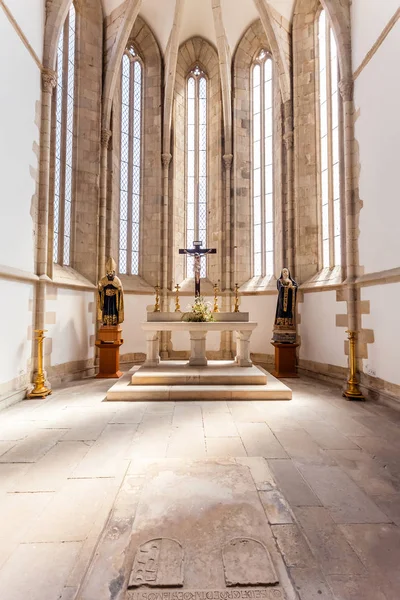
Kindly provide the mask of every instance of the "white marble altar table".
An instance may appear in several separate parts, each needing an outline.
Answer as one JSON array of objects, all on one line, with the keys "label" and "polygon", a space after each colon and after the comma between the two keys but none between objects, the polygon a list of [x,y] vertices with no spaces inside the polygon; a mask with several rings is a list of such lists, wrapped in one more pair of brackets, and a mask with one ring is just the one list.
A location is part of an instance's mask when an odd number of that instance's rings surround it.
[{"label": "white marble altar table", "polygon": [[195,366],[203,366],[207,365],[206,351],[206,336],[209,331],[237,331],[237,354],[235,360],[238,365],[242,367],[252,366],[252,362],[250,358],[249,344],[252,331],[259,325],[255,322],[232,321],[206,322],[167,321],[163,322],[150,322],[142,323],[142,329],[146,331],[147,345],[147,358],[144,366],[156,366],[160,363],[159,354],[159,331],[189,331],[191,346],[191,352],[189,364]]}]

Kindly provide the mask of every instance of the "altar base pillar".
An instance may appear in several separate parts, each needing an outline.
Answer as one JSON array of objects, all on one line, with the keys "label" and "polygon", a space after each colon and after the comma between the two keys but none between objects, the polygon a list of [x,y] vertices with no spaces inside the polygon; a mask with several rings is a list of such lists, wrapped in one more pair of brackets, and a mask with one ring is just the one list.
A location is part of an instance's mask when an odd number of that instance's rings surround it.
[{"label": "altar base pillar", "polygon": [[296,369],[296,350],[299,345],[298,343],[287,343],[271,342],[275,349],[275,369],[272,373],[272,375],[278,378],[297,378],[298,376]]},{"label": "altar base pillar", "polygon": [[249,367],[253,364],[250,358],[250,341],[251,331],[237,331],[237,354],[235,358],[235,362],[241,367]]},{"label": "altar base pillar", "polygon": [[194,366],[207,366],[206,349],[206,339],[207,331],[190,331],[191,355],[189,361],[189,365]]},{"label": "altar base pillar", "polygon": [[146,334],[147,348],[147,356],[144,365],[150,367],[158,366],[160,361],[159,350],[159,336],[158,332],[149,332]]}]

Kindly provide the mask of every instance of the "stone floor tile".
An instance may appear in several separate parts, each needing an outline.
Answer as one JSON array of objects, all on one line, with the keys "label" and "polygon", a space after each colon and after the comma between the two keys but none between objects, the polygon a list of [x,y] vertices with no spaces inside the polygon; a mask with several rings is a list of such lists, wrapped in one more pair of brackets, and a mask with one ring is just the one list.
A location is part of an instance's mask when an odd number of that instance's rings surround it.
[{"label": "stone floor tile", "polygon": [[289,506],[280,491],[276,489],[272,489],[269,491],[259,491],[260,498],[270,524],[284,524],[293,523],[293,518]]},{"label": "stone floor tile", "polygon": [[267,458],[287,458],[287,454],[275,436],[265,423],[238,423],[237,425],[240,437],[241,437],[244,445],[249,456],[259,456]]},{"label": "stone floor tile", "polygon": [[206,437],[238,437],[238,430],[231,414],[229,413],[203,413],[204,429]]},{"label": "stone floor tile", "polygon": [[138,424],[142,421],[146,408],[146,403],[133,402],[131,403],[124,403],[123,407],[117,409],[117,411],[112,416],[109,421],[111,423],[125,424],[134,423]]},{"label": "stone floor tile", "polygon": [[16,445],[16,442],[14,441],[0,441],[0,457],[10,450],[11,449]]},{"label": "stone floor tile", "polygon": [[300,507],[294,509],[294,513],[305,535],[314,555],[318,561],[325,575],[334,574],[365,574],[365,568],[339,528],[330,517],[329,513],[326,509],[319,507]]},{"label": "stone floor tile", "polygon": [[0,597],[6,600],[55,600],[61,596],[66,580],[79,552],[80,543],[51,543],[47,544],[20,544],[0,572]]},{"label": "stone floor tile", "polygon": [[229,408],[235,422],[238,423],[242,422],[247,423],[260,423],[265,422],[265,417],[256,407],[253,402],[245,402],[241,401],[236,404],[232,402],[229,403]]},{"label": "stone floor tile", "polygon": [[282,491],[285,497],[291,506],[320,506],[321,502],[304,479],[298,470],[290,459],[269,459],[268,462],[278,486]]},{"label": "stone floor tile", "polygon": [[387,442],[394,444],[400,449],[400,425],[389,421],[386,418],[375,415],[356,416],[357,421],[368,428],[371,431],[371,435],[381,438]]},{"label": "stone floor tile", "polygon": [[36,427],[34,422],[30,421],[21,421],[17,422],[13,419],[11,422],[7,422],[6,418],[3,422],[3,413],[7,413],[8,408],[2,412],[0,428],[0,441],[17,441],[25,439],[28,435],[32,433]]},{"label": "stone floor tile", "polygon": [[299,569],[291,568],[290,572],[295,588],[297,591],[301,600],[336,600],[331,591],[327,583],[319,569]]},{"label": "stone floor tile", "polygon": [[387,600],[387,597],[380,588],[380,584],[376,577],[369,576],[361,577],[358,576],[332,575],[327,577],[327,580],[334,594],[336,600]]},{"label": "stone floor tile", "polygon": [[396,494],[376,496],[372,496],[375,503],[386,515],[393,523],[400,527],[400,493],[396,493]]},{"label": "stone floor tile", "polygon": [[15,484],[31,467],[31,463],[0,463],[0,495],[6,492],[10,492]]},{"label": "stone floor tile", "polygon": [[114,477],[121,466],[121,462],[127,457],[127,453],[133,439],[136,429],[136,424],[109,424],[104,430],[95,443],[93,444],[84,458],[70,476],[74,478],[97,477]]},{"label": "stone floor tile", "polygon": [[0,462],[15,463],[33,463],[40,459],[43,456],[66,434],[67,430],[63,429],[39,429],[38,431],[33,433],[26,438],[16,443],[13,448],[0,457]]},{"label": "stone floor tile", "polygon": [[220,400],[216,400],[214,401],[195,401],[196,405],[201,406],[203,413],[212,412],[216,412],[229,413],[230,411],[226,401]]},{"label": "stone floor tile", "polygon": [[169,438],[166,456],[169,458],[177,458],[185,456],[192,458],[206,458],[206,448],[205,444],[204,431],[202,427],[188,427],[183,425],[179,427],[173,427]]},{"label": "stone floor tile", "polygon": [[346,474],[338,467],[330,467],[311,465],[300,465],[299,468],[303,476],[319,498],[324,506],[329,509],[331,515],[335,522],[340,523],[382,523],[391,521]]},{"label": "stone floor tile", "polygon": [[246,458],[237,458],[236,462],[249,468],[252,477],[258,491],[268,491],[275,487],[275,481],[266,459],[262,457],[248,457]]},{"label": "stone floor tile", "polygon": [[306,431],[302,430],[284,430],[276,432],[277,438],[289,456],[307,463],[316,464],[334,464],[334,462],[319,445],[315,443]]},{"label": "stone floor tile", "polygon": [[59,492],[55,494],[45,511],[32,524],[23,537],[23,541],[28,543],[63,542],[85,541],[89,535],[96,519],[97,515],[103,504],[109,490],[114,484],[113,479],[101,478],[97,479],[70,479]]},{"label": "stone floor tile", "polygon": [[280,525],[273,525],[272,530],[287,567],[303,569],[316,567],[316,561],[312,554],[307,542],[302,533],[296,524],[282,524]]},{"label": "stone floor tile", "polygon": [[206,450],[207,456],[214,457],[245,457],[247,454],[240,437],[217,437],[219,438],[206,437]]},{"label": "stone floor tile", "polygon": [[175,407],[173,415],[172,424],[173,427],[203,427],[203,419],[201,407],[196,405],[188,406],[183,406],[178,403]]},{"label": "stone floor tile", "polygon": [[302,420],[302,426],[316,443],[323,449],[352,449],[356,450],[360,448],[352,441],[343,435],[330,424],[313,421],[306,422],[308,421]]},{"label": "stone floor tile", "polygon": [[66,482],[67,478],[84,457],[90,449],[90,444],[83,442],[71,442],[62,440],[50,449],[49,452],[36,463],[30,466],[28,470],[14,484],[9,486],[9,491],[16,492],[31,492],[58,491]]}]

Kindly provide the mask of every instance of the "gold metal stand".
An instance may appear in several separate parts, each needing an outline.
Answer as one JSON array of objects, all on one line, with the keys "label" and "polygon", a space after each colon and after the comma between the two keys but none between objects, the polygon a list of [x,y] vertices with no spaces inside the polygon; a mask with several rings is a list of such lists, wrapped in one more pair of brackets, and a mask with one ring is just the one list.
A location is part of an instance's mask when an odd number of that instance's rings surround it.
[{"label": "gold metal stand", "polygon": [[350,400],[363,400],[365,399],[358,387],[359,385],[356,375],[356,331],[345,331],[348,333],[349,345],[349,367],[350,371],[347,390],[343,392],[343,396]]},{"label": "gold metal stand", "polygon": [[238,293],[239,287],[237,283],[235,285],[235,294],[234,311],[232,312],[240,312],[239,309],[239,298]]},{"label": "gold metal stand", "polygon": [[219,313],[218,301],[218,297],[217,295],[219,291],[218,286],[218,284],[214,284],[214,301],[213,312],[215,313]]},{"label": "gold metal stand", "polygon": [[175,312],[180,312],[179,292],[180,288],[180,287],[178,283],[175,287],[176,292],[175,307]]},{"label": "gold metal stand", "polygon": [[51,394],[53,391],[45,386],[45,379],[43,367],[43,342],[45,338],[44,334],[47,330],[34,330],[38,344],[37,356],[38,358],[38,366],[36,375],[34,381],[34,389],[26,396],[29,398],[44,398]]},{"label": "gold metal stand", "polygon": [[154,311],[152,312],[160,312],[160,298],[159,293],[160,295],[160,286],[158,285],[156,286],[155,287],[156,293]]}]

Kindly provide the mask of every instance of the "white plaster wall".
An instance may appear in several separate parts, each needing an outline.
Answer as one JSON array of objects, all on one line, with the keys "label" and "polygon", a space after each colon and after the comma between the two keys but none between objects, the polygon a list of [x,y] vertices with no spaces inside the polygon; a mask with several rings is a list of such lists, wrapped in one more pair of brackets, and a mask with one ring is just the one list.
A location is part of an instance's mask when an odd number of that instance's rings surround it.
[{"label": "white plaster wall", "polygon": [[365,373],[392,383],[400,385],[400,368],[398,344],[400,337],[400,319],[398,307],[398,300],[400,293],[400,283],[395,283],[384,285],[361,288],[361,300],[370,300],[370,314],[362,316],[362,328],[374,330],[374,344],[368,344],[368,358],[363,360],[363,368]]},{"label": "white plaster wall", "polygon": [[360,195],[363,205],[360,215],[360,236],[359,240],[360,262],[366,273],[389,269],[400,266],[400,238],[398,224],[400,220],[399,181],[399,150],[400,128],[399,110],[400,96],[399,58],[400,38],[400,23],[398,22],[355,82],[355,104],[360,113],[355,125],[355,135],[359,145],[361,170],[359,183]]},{"label": "white plaster wall", "polygon": [[27,366],[28,361],[31,357],[32,343],[28,338],[29,330],[32,325],[33,284],[0,280],[0,307],[1,323],[0,346],[0,384],[9,382],[28,373]]},{"label": "white plaster wall", "polygon": [[347,367],[347,358],[344,352],[344,346],[346,338],[345,328],[336,327],[336,315],[346,313],[346,303],[336,302],[336,291],[323,291],[319,292],[304,293],[304,302],[298,304],[302,322],[299,326],[299,335],[301,336],[300,359],[338,366]]},{"label": "white plaster wall", "polygon": [[240,308],[241,312],[249,312],[249,320],[257,322],[258,324],[257,328],[253,331],[250,342],[250,352],[267,354],[271,355],[274,354],[274,349],[271,344],[276,308],[277,294],[273,295],[247,296],[241,297]]},{"label": "white plaster wall", "polygon": [[40,101],[41,95],[40,71],[0,7],[0,133],[0,221],[2,225],[2,233],[0,237],[0,264],[10,266],[32,272],[34,268],[34,255],[33,222],[31,214],[31,203],[35,190],[35,182],[30,171],[37,168],[37,157],[33,151],[33,144],[39,142],[39,131],[35,123],[36,102]]},{"label": "white plaster wall", "polygon": [[94,348],[91,344],[91,336],[95,335],[94,293],[77,289],[58,288],[56,299],[46,299],[46,312],[56,312],[56,322],[52,325],[45,325],[48,331],[47,336],[52,339],[51,366],[62,364],[74,361],[90,359],[94,357]]},{"label": "white plaster wall", "polygon": [[129,294],[125,293],[124,298],[124,304],[125,316],[124,323],[122,324],[124,344],[121,348],[121,355],[136,352],[141,352],[146,353],[146,334],[141,328],[141,324],[147,320],[147,307],[153,307],[154,303],[154,296],[140,295]]},{"label": "white plaster wall", "polygon": [[43,48],[43,43],[45,16],[45,0],[15,0],[6,0],[6,5],[29,42],[39,59],[42,60]]},{"label": "white plaster wall", "polygon": [[351,7],[352,52],[353,70],[357,69],[367,53],[374,44],[389,21],[399,7],[399,0],[352,0]]}]

